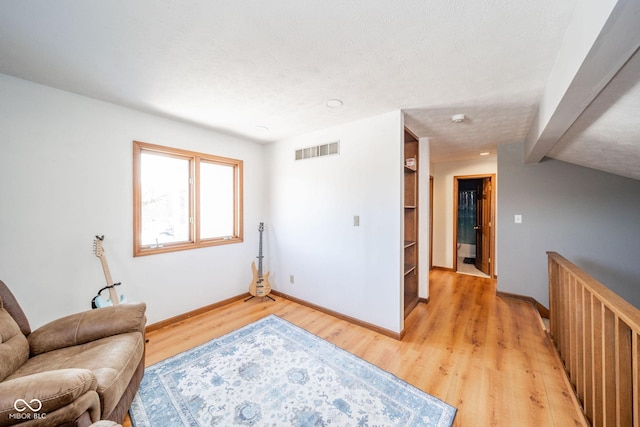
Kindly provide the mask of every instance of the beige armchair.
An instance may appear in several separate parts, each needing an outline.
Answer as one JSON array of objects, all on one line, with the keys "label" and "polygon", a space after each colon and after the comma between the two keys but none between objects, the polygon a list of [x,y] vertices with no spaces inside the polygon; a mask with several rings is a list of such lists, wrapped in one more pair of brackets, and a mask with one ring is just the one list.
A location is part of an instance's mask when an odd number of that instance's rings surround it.
[{"label": "beige armchair", "polygon": [[0,280],[0,427],[29,422],[29,425],[50,426],[88,426],[101,420],[109,420],[119,423],[123,421],[144,373],[144,329],[146,322],[144,303],[123,304],[82,312],[58,319],[32,332],[23,311],[6,285]]}]

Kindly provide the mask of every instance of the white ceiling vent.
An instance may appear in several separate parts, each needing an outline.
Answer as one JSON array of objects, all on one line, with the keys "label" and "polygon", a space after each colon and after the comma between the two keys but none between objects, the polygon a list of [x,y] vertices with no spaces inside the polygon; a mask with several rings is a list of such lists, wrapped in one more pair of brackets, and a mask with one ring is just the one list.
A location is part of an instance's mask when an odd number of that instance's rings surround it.
[{"label": "white ceiling vent", "polygon": [[316,146],[299,149],[295,151],[295,160],[300,160],[331,155],[339,154],[339,145],[340,141],[333,142]]}]

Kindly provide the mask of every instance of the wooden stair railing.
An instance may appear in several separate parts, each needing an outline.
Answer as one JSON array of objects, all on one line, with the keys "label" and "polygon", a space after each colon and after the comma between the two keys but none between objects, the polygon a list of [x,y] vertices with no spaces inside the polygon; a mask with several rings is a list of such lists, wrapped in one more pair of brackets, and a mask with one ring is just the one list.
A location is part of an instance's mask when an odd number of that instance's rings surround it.
[{"label": "wooden stair railing", "polygon": [[554,252],[547,252],[549,265],[550,333],[585,414],[592,426],[627,426],[640,427],[640,311],[562,256]]}]

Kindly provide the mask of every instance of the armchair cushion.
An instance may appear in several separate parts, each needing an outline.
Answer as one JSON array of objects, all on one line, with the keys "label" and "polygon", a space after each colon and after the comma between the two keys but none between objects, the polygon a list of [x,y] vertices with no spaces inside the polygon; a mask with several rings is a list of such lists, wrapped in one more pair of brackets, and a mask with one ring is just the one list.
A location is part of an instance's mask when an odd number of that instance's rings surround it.
[{"label": "armchair cushion", "polygon": [[23,364],[27,361],[29,354],[29,346],[27,340],[21,331],[17,323],[9,313],[3,307],[2,299],[0,299],[0,362],[0,382],[14,372]]},{"label": "armchair cushion", "polygon": [[[93,399],[89,399],[89,404],[99,411],[99,399],[95,391],[97,387],[97,379],[91,371],[84,369],[64,369],[37,373],[0,382],[0,426],[12,424],[16,421],[15,417],[18,413],[14,405],[22,406],[25,410],[25,414],[31,414],[31,410],[16,400],[20,399],[36,409],[37,414],[52,414],[57,410],[73,403],[88,392],[92,392],[96,397],[95,401],[96,405],[91,404]],[[81,408],[80,413],[87,411],[89,407]]]},{"label": "armchair cushion", "polygon": [[79,345],[58,349],[32,357],[11,375],[8,380],[41,372],[72,368],[86,369],[92,372],[97,382],[97,392],[100,398],[103,416],[113,411],[128,385],[144,353],[144,335],[138,331],[111,336]]},{"label": "armchair cushion", "polygon": [[67,316],[53,321],[39,328],[31,333],[28,338],[32,357],[33,356],[59,349],[83,344],[103,338],[129,332],[143,332],[146,321],[145,315],[146,305],[142,303],[129,303],[106,307]]},{"label": "armchair cushion", "polygon": [[98,394],[95,391],[91,390],[81,396],[69,404],[53,412],[46,414],[46,417],[41,424],[27,424],[30,426],[66,426],[85,426],[91,423],[96,422],[100,419],[100,403]]}]

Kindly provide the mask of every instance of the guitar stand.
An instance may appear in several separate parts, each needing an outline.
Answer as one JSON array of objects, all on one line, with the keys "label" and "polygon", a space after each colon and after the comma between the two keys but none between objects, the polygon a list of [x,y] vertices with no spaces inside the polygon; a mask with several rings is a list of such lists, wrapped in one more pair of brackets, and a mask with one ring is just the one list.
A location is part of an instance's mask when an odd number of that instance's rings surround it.
[{"label": "guitar stand", "polygon": [[[266,295],[261,298],[265,299],[263,298],[268,298],[272,300],[273,301],[275,301],[275,299],[269,295]],[[254,296],[253,295],[243,301],[246,302],[256,297]]]}]

